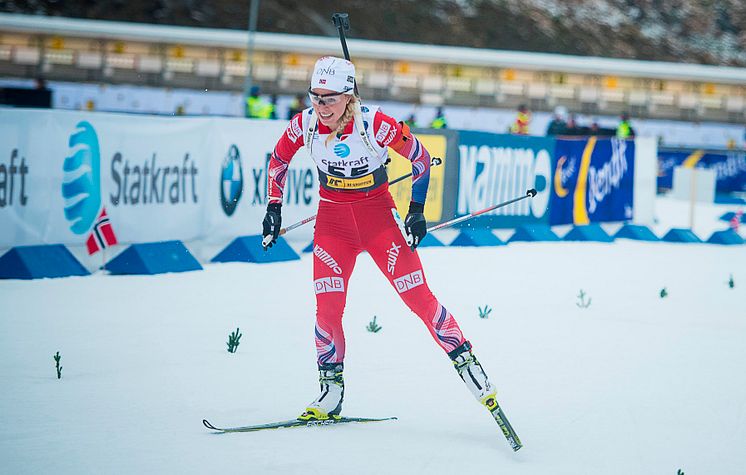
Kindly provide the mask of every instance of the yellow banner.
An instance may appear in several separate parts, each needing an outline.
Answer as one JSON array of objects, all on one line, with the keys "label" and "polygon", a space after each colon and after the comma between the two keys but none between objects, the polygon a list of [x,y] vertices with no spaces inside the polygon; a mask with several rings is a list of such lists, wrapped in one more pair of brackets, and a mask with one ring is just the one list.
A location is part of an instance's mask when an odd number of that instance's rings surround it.
[{"label": "yellow banner", "polygon": [[[443,161],[440,165],[430,168],[430,175],[428,192],[425,207],[425,219],[431,222],[436,222],[442,219],[444,183],[447,143],[446,137],[440,135],[416,134],[417,138],[432,156],[440,157]],[[394,185],[390,189],[400,215],[406,216],[411,198],[411,177]],[[412,172],[411,162],[389,148],[389,154],[392,160],[388,167],[387,173],[390,180]]]}]

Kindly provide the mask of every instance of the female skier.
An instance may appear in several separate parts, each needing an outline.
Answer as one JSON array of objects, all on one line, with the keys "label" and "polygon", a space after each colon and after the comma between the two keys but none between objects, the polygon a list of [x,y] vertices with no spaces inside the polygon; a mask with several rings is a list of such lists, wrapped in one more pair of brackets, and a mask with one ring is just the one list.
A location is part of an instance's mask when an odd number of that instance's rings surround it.
[{"label": "female skier", "polygon": [[[314,234],[314,285],[317,304],[315,334],[321,393],[308,406],[299,418],[303,420],[323,420],[340,416],[344,394],[343,366],[345,344],[342,321],[349,281],[358,254],[366,250],[406,304],[424,323],[436,342],[452,360],[458,373],[476,398],[489,409],[497,408],[494,389],[453,317],[432,294],[427,284],[416,248],[426,234],[426,223],[423,213],[429,181],[430,155],[406,124],[399,123],[376,108],[361,106],[355,92],[355,67],[350,61],[334,57],[322,57],[316,62],[308,94],[313,105],[293,117],[272,153],[268,169],[268,207],[263,223],[263,245],[270,248],[278,238],[281,227],[281,207],[287,169],[291,160],[301,147],[306,147],[319,170],[320,200]],[[388,146],[412,162],[412,199],[405,221],[401,221],[389,190],[386,169]]]}]

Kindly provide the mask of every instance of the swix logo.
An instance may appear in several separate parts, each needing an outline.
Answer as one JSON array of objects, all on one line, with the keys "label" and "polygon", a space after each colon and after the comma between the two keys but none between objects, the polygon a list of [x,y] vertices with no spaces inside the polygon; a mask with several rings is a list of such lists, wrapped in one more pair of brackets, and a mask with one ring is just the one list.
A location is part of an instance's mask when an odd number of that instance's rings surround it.
[{"label": "swix logo", "polygon": [[328,67],[330,68],[319,68],[316,73],[316,74],[321,75],[326,75],[333,76],[336,74],[336,70],[332,67]]},{"label": "swix logo", "polygon": [[341,275],[342,273],[342,269],[333,257],[321,247],[317,245],[315,245],[313,250],[313,254],[321,260],[325,264],[333,270],[336,274]]},{"label": "swix logo", "polygon": [[340,277],[327,277],[325,278],[321,278],[314,281],[315,293],[316,294],[331,292],[344,292],[344,280]]},{"label": "swix logo", "polygon": [[424,280],[423,275],[421,269],[414,272],[398,278],[393,281],[395,285],[398,292],[402,293],[423,284]]},{"label": "swix logo", "polygon": [[400,251],[401,245],[397,246],[393,241],[392,243],[392,247],[385,252],[388,254],[387,263],[387,269],[390,274],[394,276],[395,268]]}]

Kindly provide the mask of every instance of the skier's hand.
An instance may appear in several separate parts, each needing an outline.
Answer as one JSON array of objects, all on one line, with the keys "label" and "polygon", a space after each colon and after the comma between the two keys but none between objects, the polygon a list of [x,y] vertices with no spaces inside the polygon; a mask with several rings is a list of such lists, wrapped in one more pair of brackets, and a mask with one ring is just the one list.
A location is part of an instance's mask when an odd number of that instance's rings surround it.
[{"label": "skier's hand", "polygon": [[413,201],[410,202],[409,211],[404,222],[405,231],[410,237],[409,241],[411,242],[410,248],[413,252],[418,245],[419,245],[427,233],[427,223],[424,216],[424,205]]},{"label": "skier's hand", "polygon": [[269,248],[272,247],[277,240],[280,234],[281,224],[281,203],[270,203],[267,207],[267,211],[262,223],[263,229],[263,234],[262,245],[265,251]]}]

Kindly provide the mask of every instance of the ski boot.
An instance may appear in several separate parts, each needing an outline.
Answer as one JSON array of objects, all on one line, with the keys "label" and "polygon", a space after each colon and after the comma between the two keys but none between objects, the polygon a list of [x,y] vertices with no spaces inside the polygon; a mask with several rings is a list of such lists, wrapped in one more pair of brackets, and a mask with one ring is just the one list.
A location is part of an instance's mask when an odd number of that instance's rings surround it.
[{"label": "ski boot", "polygon": [[297,419],[306,421],[317,420],[340,419],[339,415],[341,411],[344,394],[343,363],[330,363],[319,365],[319,372],[320,394],[306,409],[303,414]]},{"label": "ski boot", "polygon": [[496,408],[497,404],[496,397],[496,390],[489,380],[481,365],[472,352],[470,343],[467,341],[449,354],[459,375],[477,400],[489,410],[491,411]]},{"label": "ski boot", "polygon": [[449,354],[458,373],[461,378],[478,401],[487,408],[495,420],[514,451],[518,450],[522,447],[522,443],[507,419],[496,399],[496,389],[489,381],[481,365],[471,351],[471,344],[467,341]]}]

